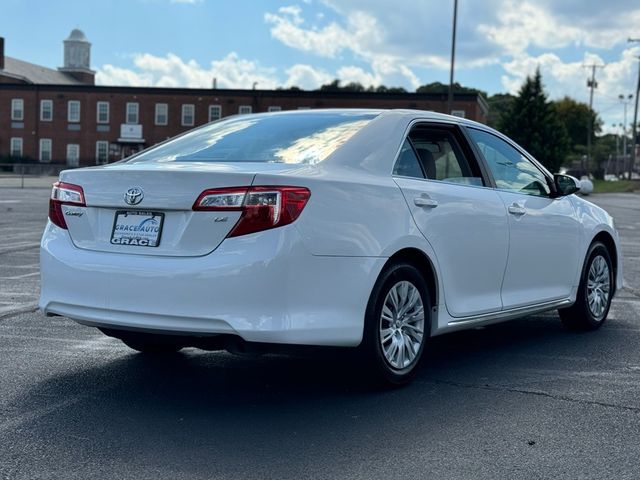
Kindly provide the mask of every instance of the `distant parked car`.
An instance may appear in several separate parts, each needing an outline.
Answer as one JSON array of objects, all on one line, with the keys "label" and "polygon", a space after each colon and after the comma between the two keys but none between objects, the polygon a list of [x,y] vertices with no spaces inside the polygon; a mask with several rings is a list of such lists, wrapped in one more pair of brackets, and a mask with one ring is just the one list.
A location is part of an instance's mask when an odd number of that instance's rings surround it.
[{"label": "distant parked car", "polygon": [[580,189],[575,177],[552,175],[513,141],[486,126],[455,117],[420,111],[319,110],[236,116],[212,123],[114,164],[64,171],[52,190],[49,218],[41,248],[42,289],[40,307],[48,314],[62,315],[99,329],[141,352],[174,352],[186,346],[235,350],[287,344],[357,347],[372,373],[391,383],[403,383],[412,377],[431,337],[558,308],[563,323],[573,329],[597,329],[605,321],[615,289],[621,286],[621,262],[618,235],[606,211],[572,194]]}]

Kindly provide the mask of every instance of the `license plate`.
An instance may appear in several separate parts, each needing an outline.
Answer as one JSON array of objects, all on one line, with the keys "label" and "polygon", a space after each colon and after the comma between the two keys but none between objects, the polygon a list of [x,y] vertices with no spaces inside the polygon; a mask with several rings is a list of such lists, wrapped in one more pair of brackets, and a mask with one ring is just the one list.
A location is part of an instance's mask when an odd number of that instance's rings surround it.
[{"label": "license plate", "polygon": [[111,237],[110,243],[117,245],[128,245],[148,247],[157,247],[160,242],[164,217],[164,213],[144,211],[117,211],[115,215],[114,225]]}]

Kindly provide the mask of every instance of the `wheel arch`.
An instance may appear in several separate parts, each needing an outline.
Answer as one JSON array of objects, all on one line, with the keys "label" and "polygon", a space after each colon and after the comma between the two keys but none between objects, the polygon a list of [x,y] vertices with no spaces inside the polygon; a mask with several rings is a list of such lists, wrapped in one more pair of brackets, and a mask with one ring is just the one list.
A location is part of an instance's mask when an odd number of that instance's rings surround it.
[{"label": "wheel arch", "polygon": [[429,297],[433,308],[439,305],[439,294],[438,279],[434,265],[428,255],[420,249],[413,247],[409,247],[399,250],[389,257],[382,270],[383,271],[391,264],[400,261],[405,261],[410,264],[415,266],[422,274],[427,284]]},{"label": "wheel arch", "polygon": [[590,244],[591,245],[596,242],[600,242],[604,244],[611,258],[613,265],[614,270],[613,274],[614,290],[615,291],[617,287],[618,257],[617,247],[614,239],[610,233],[604,230],[597,233],[592,240]]}]

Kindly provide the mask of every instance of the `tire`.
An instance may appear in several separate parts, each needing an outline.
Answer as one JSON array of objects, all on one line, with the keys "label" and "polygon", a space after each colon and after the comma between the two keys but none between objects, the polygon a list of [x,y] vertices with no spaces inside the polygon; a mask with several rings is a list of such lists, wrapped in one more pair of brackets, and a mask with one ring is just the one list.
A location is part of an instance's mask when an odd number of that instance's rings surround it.
[{"label": "tire", "polygon": [[175,353],[182,349],[183,345],[178,342],[175,337],[164,335],[144,333],[121,331],[106,329],[100,329],[107,335],[119,339],[128,347],[141,353],[158,355]]},{"label": "tire", "polygon": [[605,321],[609,311],[614,290],[614,271],[610,255],[605,245],[600,242],[594,242],[589,249],[583,269],[575,303],[570,307],[563,309],[559,309],[559,315],[564,326],[571,330],[578,331],[587,331],[599,329]]},{"label": "tire", "polygon": [[397,262],[387,267],[379,277],[372,291],[367,307],[364,324],[363,341],[360,347],[362,366],[370,378],[376,383],[387,385],[401,385],[410,381],[417,371],[431,332],[431,301],[429,297],[427,284],[417,267],[405,262]]}]

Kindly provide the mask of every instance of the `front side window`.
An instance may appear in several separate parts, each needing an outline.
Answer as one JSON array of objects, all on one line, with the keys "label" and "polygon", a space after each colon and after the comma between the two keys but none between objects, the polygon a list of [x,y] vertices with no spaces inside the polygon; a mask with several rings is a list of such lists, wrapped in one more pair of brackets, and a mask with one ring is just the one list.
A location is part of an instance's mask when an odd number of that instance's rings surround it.
[{"label": "front side window", "polygon": [[41,100],[40,109],[40,121],[52,121],[53,117],[53,100]]},{"label": "front side window", "polygon": [[168,125],[168,104],[164,103],[157,103],[155,106],[155,125]]},{"label": "front side window", "polygon": [[109,141],[96,141],[96,163],[98,165],[107,163],[108,161]]},{"label": "front side window", "polygon": [[127,124],[139,124],[139,104],[134,102],[130,102],[126,104],[126,120],[125,118]]},{"label": "front side window", "polygon": [[10,156],[15,157],[22,157],[23,155],[23,139],[19,137],[15,137],[10,139]]},{"label": "front side window", "polygon": [[399,156],[394,167],[393,175],[407,176],[460,184],[482,186],[483,182],[482,177],[476,165],[469,162],[463,153],[453,133],[447,129],[434,128],[428,125],[416,125],[403,145]]},{"label": "front side window", "polygon": [[533,163],[507,142],[490,133],[469,127],[468,132],[485,159],[499,189],[530,195],[547,196],[551,193],[546,177]]},{"label": "front side window", "polygon": [[182,104],[181,126],[193,126],[195,122],[194,116],[195,110],[195,106],[192,104]]},{"label": "front side window", "polygon": [[70,100],[68,103],[68,122],[80,122],[80,111],[81,107],[80,105],[80,101],[74,100]]},{"label": "front side window", "polygon": [[18,121],[24,121],[24,99],[12,99],[11,106],[11,120]]},{"label": "front side window", "polygon": [[39,161],[43,163],[47,163],[51,162],[52,156],[52,139],[40,139],[39,144]]},{"label": "front side window", "polygon": [[96,121],[101,124],[109,123],[109,102],[105,101],[97,101],[97,116]]},{"label": "front side window", "polygon": [[289,115],[232,116],[206,125],[166,143],[149,149],[127,161],[131,163],[150,162],[154,163],[171,162],[252,162],[306,164],[315,164],[325,159],[374,118],[378,113],[345,112],[345,113],[326,112]]}]

